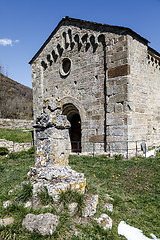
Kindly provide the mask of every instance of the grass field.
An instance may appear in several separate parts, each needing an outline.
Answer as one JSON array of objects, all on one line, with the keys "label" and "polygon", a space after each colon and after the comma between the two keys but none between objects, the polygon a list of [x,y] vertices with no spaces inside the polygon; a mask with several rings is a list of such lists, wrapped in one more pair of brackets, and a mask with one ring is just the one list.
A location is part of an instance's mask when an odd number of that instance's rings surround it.
[{"label": "grass field", "polygon": [[32,142],[32,134],[31,132],[19,129],[0,129],[0,139],[5,139],[10,141],[22,143],[23,142]]},{"label": "grass field", "polygon": [[[0,227],[0,239],[4,240],[7,239],[34,239],[47,239],[45,240],[53,239],[88,240],[107,239],[112,240],[127,239],[117,234],[117,229],[118,225],[122,220],[131,225],[142,230],[146,236],[150,237],[150,232],[160,238],[160,181],[159,177],[160,169],[160,157],[144,159],[146,158],[141,158],[126,160],[122,160],[121,157],[110,159],[104,156],[95,157],[79,156],[70,156],[70,165],[74,170],[84,173],[87,180],[86,192],[100,195],[99,196],[99,202],[97,212],[94,217],[99,217],[101,213],[107,213],[113,220],[113,228],[109,231],[105,231],[94,222],[93,218],[89,218],[86,223],[76,223],[77,216],[71,217],[65,212],[57,213],[53,205],[51,209],[28,210],[14,202],[11,206],[6,209],[2,209],[2,202],[13,198],[13,195],[7,195],[8,191],[18,185],[27,178],[27,173],[34,164],[34,155],[28,152],[21,153],[8,154],[8,157],[0,159],[0,218],[7,216],[12,216],[15,218],[15,222],[12,226],[4,227]],[[55,233],[51,236],[42,237],[36,233],[30,233],[22,227],[21,223],[25,215],[30,212],[37,214],[44,212],[51,212],[60,216],[60,224]],[[112,213],[103,208],[105,201],[105,194],[109,193],[114,199],[113,203],[114,209]],[[82,234],[78,237],[72,236],[75,228]]]}]

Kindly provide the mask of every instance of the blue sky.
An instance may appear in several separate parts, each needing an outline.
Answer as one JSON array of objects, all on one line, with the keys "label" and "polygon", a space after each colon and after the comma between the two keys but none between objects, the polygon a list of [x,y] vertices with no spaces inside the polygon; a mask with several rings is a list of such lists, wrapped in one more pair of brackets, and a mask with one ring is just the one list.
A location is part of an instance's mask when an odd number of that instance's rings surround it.
[{"label": "blue sky", "polygon": [[30,87],[32,86],[31,75],[31,69],[28,63],[36,53],[63,17],[67,16],[80,19],[102,23],[121,26],[128,27],[135,31],[142,36],[151,42],[149,45],[157,51],[160,52],[160,0],[78,0],[33,0],[0,0],[0,63],[3,67],[4,73],[14,80]]}]

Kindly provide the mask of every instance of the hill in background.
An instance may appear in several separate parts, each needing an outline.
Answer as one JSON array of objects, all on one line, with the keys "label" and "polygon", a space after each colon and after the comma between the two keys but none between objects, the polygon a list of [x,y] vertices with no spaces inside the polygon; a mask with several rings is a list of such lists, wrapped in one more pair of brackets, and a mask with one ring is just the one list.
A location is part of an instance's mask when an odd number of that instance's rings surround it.
[{"label": "hill in background", "polygon": [[0,73],[0,118],[20,119],[33,119],[33,98],[32,89],[17,82],[11,79]]}]

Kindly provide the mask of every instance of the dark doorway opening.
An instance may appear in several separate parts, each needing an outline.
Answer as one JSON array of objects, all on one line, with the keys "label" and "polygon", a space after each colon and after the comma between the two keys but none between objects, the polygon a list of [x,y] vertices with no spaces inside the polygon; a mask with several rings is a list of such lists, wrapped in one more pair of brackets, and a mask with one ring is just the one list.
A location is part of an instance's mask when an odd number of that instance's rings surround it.
[{"label": "dark doorway opening", "polygon": [[75,114],[72,118],[70,122],[71,124],[70,132],[70,136],[72,148],[72,152],[81,152],[81,123],[80,116],[79,114]]},{"label": "dark doorway opening", "polygon": [[77,108],[72,104],[65,104],[63,107],[63,114],[67,116],[67,118],[70,122],[71,124],[71,128],[69,130],[70,138],[71,142],[72,152],[81,152],[81,120],[79,112]]}]

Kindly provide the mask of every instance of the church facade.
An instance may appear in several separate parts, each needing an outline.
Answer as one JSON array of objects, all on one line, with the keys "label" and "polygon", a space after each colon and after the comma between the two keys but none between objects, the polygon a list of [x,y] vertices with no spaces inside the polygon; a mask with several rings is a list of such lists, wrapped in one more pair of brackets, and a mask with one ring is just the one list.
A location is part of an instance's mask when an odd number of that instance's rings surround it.
[{"label": "church facade", "polygon": [[71,124],[70,133],[70,138],[72,147],[71,151],[76,152],[88,153],[93,152],[101,153],[108,152],[112,154],[121,153],[127,156],[134,154],[140,147],[140,142],[145,141],[147,146],[160,145],[160,54],[148,46],[149,41],[132,30],[128,28],[95,23],[67,17],[65,17],[59,23],[55,29],[30,62],[32,70],[33,102],[33,108],[35,120],[43,111],[43,105],[47,100],[50,104],[58,100],[62,107],[63,114],[66,115]]}]

